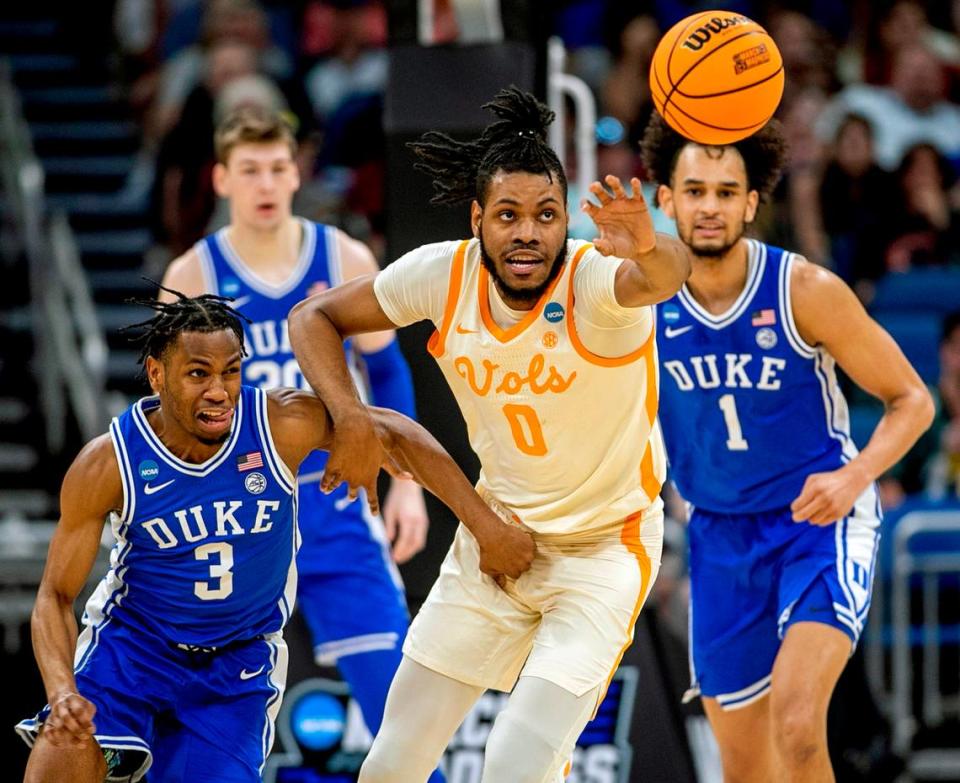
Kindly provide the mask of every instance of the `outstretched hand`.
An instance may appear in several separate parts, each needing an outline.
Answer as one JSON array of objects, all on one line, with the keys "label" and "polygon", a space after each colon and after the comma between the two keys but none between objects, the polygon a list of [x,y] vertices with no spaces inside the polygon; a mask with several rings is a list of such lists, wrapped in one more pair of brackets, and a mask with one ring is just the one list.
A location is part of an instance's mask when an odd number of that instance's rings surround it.
[{"label": "outstretched hand", "polygon": [[587,200],[582,201],[582,209],[590,216],[601,234],[594,242],[594,246],[603,255],[635,260],[656,248],[656,236],[651,215],[642,193],[640,180],[635,177],[631,179],[632,195],[627,194],[619,178],[608,174],[604,180],[612,192],[612,197],[599,181],[590,185],[590,192],[600,201],[599,205]]}]

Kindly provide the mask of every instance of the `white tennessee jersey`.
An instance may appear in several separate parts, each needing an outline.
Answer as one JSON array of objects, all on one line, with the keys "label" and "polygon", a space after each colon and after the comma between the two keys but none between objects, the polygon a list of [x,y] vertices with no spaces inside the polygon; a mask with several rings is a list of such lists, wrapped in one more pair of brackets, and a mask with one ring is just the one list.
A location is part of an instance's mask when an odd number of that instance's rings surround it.
[{"label": "white tennessee jersey", "polygon": [[[515,513],[535,533],[550,536],[577,536],[603,531],[630,515],[657,505],[665,471],[665,455],[656,421],[658,386],[655,334],[650,312],[627,328],[638,331],[635,351],[612,358],[593,353],[584,345],[576,326],[574,283],[577,266],[592,244],[570,241],[564,267],[537,304],[512,326],[501,328],[491,313],[491,298],[497,295],[475,239],[458,243],[447,243],[450,269],[445,307],[428,347],[444,373],[466,421],[470,442],[482,465],[478,489]],[[403,274],[404,285],[415,283],[416,275]]]}]

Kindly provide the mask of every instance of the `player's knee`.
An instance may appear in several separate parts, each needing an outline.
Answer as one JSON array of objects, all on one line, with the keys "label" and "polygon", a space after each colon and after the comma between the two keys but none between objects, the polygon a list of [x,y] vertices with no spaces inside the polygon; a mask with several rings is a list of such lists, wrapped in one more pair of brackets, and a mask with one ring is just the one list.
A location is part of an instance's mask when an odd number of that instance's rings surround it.
[{"label": "player's knee", "polygon": [[35,744],[29,757],[23,783],[60,783],[65,780],[69,780],[73,783],[102,783],[106,775],[106,766],[100,746],[92,740],[81,748],[71,747],[56,747],[40,736]]},{"label": "player's knee", "polygon": [[495,783],[509,780],[513,783],[541,783],[560,761],[561,750],[523,723],[513,720],[506,711],[497,718],[486,744],[482,783]]},{"label": "player's knee", "polygon": [[790,703],[782,699],[771,703],[774,742],[781,761],[791,766],[802,766],[826,747],[826,718],[809,700],[798,699]]},{"label": "player's knee", "polygon": [[358,783],[419,783],[426,780],[436,765],[436,761],[418,754],[415,747],[401,747],[382,742],[378,739],[374,743],[362,766],[359,774]]}]

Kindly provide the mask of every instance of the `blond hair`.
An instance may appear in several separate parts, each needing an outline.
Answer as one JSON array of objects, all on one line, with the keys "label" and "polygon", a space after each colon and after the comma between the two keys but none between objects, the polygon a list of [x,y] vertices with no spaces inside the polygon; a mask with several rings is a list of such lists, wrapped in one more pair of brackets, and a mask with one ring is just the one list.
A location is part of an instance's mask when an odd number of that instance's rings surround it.
[{"label": "blond hair", "polygon": [[297,145],[293,130],[290,125],[281,114],[258,106],[245,105],[228,114],[215,130],[214,147],[217,161],[225,166],[231,152],[235,147],[244,144],[263,144],[277,142],[286,142],[292,155],[296,155]]}]

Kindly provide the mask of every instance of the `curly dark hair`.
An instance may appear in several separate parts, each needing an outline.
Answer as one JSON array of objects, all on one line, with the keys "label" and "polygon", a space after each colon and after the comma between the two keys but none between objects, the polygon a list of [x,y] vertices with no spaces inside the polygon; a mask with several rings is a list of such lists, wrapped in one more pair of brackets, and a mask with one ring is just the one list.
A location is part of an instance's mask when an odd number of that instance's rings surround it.
[{"label": "curly dark hair", "polygon": [[[779,180],[786,162],[788,149],[779,121],[771,120],[760,130],[748,137],[727,146],[735,148],[741,155],[745,163],[748,189],[758,191],[761,202],[767,201]],[[647,173],[657,184],[670,185],[678,156],[686,145],[695,143],[673,130],[657,112],[653,112],[640,145],[643,163]]]},{"label": "curly dark hair", "polygon": [[435,193],[430,202],[436,204],[455,204],[475,199],[483,206],[488,185],[497,171],[545,174],[551,181],[555,176],[562,188],[565,201],[567,193],[567,181],[563,167],[556,154],[546,141],[546,131],[556,114],[530,94],[512,86],[498,92],[492,101],[481,107],[493,112],[499,119],[486,127],[479,137],[471,141],[458,141],[441,132],[430,131],[422,135],[419,141],[408,145],[419,159],[414,167],[432,177]]}]

